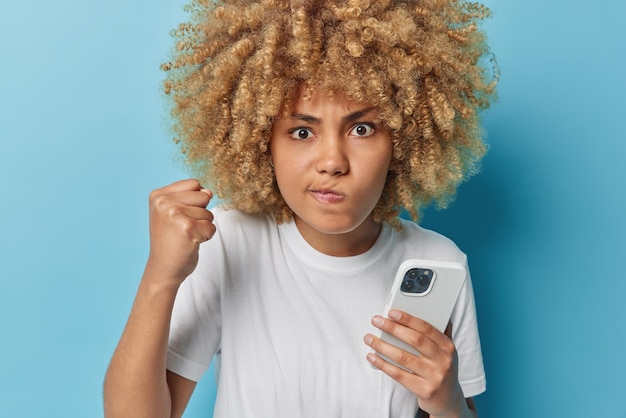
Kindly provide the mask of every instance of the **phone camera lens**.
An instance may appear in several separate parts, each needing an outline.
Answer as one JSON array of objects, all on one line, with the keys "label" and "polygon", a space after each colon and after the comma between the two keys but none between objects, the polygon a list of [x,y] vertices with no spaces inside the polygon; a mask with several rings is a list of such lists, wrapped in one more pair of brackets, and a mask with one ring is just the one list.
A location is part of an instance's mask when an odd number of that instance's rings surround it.
[{"label": "phone camera lens", "polygon": [[402,285],[401,288],[401,290],[405,292],[409,292],[413,290],[415,285],[414,286],[414,282],[411,280],[405,280]]},{"label": "phone camera lens", "polygon": [[430,281],[430,277],[426,275],[423,275],[419,277],[418,282],[418,286],[422,287],[426,287],[429,285]]},{"label": "phone camera lens", "polygon": [[410,279],[414,279],[418,278],[420,273],[419,274],[419,269],[413,268],[408,271],[407,275]]}]

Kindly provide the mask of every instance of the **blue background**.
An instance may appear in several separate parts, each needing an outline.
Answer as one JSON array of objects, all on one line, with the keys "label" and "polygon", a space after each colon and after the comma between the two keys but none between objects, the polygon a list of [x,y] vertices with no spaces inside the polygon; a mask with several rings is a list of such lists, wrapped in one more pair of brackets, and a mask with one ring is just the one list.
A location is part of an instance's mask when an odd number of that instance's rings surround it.
[{"label": "blue background", "polygon": [[[148,250],[147,195],[152,189],[185,176],[167,132],[167,117],[161,96],[159,67],[171,43],[169,32],[184,17],[180,3],[155,0],[91,2],[60,0],[53,2],[4,2],[0,18],[0,409],[6,417],[101,417],[101,385],[108,361],[123,328]],[[469,255],[474,278],[489,390],[477,399],[482,418],[573,417],[626,417],[625,389],[626,363],[626,283],[624,279],[626,178],[624,129],[626,57],[625,3],[618,0],[599,2],[555,0],[488,0],[495,16],[486,25],[502,71],[499,102],[484,115],[490,149],[481,173],[461,188],[457,200],[445,211],[427,210],[424,224],[452,237]],[[210,417],[214,387],[210,372],[194,394],[186,417]]]}]

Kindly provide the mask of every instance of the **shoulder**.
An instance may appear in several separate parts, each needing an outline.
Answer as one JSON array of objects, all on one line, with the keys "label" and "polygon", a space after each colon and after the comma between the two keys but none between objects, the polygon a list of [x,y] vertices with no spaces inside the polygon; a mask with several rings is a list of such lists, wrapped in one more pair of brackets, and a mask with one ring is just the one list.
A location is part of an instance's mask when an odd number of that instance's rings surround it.
[{"label": "shoulder", "polygon": [[421,258],[445,261],[453,261],[466,263],[466,255],[451,239],[435,231],[423,227],[410,220],[400,219],[402,230],[396,233],[396,241],[401,245],[410,248],[410,252],[416,252]]},{"label": "shoulder", "polygon": [[216,227],[216,238],[224,244],[229,243],[229,245],[246,245],[266,239],[274,240],[278,233],[278,229],[277,224],[273,216],[264,214],[248,214],[236,209],[232,209],[222,206],[218,206],[210,210],[214,216],[214,223]]},{"label": "shoulder", "polygon": [[245,228],[257,228],[271,226],[275,226],[276,222],[272,216],[263,214],[248,214],[236,209],[232,209],[221,205],[210,209],[214,216],[214,222],[217,227],[222,226]]},{"label": "shoulder", "polygon": [[210,209],[214,216],[213,222],[216,227],[216,232],[211,239],[200,244],[198,270],[203,271],[219,271],[218,276],[227,276],[242,260],[265,256],[274,247],[273,243],[278,239],[277,225],[272,216],[266,215],[250,215],[235,209],[230,209],[223,206],[217,206]]}]

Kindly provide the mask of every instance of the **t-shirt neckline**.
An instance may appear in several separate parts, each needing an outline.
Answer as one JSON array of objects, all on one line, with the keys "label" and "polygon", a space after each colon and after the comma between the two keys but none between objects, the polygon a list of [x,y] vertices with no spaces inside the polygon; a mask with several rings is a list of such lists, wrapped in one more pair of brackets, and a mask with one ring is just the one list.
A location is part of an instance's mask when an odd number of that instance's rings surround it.
[{"label": "t-shirt neckline", "polygon": [[278,225],[280,234],[293,252],[300,260],[316,270],[333,272],[334,273],[348,273],[361,271],[368,268],[376,262],[384,255],[392,237],[392,230],[389,225],[383,224],[380,233],[372,247],[365,252],[354,256],[340,257],[324,254],[313,247],[304,239],[293,220]]}]

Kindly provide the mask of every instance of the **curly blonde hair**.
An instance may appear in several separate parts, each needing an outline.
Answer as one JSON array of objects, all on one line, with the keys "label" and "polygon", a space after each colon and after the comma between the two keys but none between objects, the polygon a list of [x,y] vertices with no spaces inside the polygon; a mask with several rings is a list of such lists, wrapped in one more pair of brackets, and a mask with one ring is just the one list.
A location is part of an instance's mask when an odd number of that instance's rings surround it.
[{"label": "curly blonde hair", "polygon": [[421,210],[433,201],[443,207],[453,197],[459,184],[475,171],[486,147],[481,138],[479,111],[490,105],[497,81],[496,65],[486,66],[490,54],[478,24],[491,13],[481,4],[454,0],[382,1],[358,0],[254,0],[193,0],[186,8],[191,17],[190,22],[180,24],[172,35],[178,40],[170,61],[161,67],[168,72],[163,88],[171,100],[174,132],[193,174],[210,187],[230,206],[247,213],[270,213],[281,223],[293,216],[276,186],[268,150],[273,121],[293,103],[298,86],[303,83],[311,90],[343,93],[350,99],[377,106],[382,124],[390,131],[393,144],[393,157],[384,191],[374,212],[375,220],[396,225],[399,210],[404,207],[416,221]]}]

